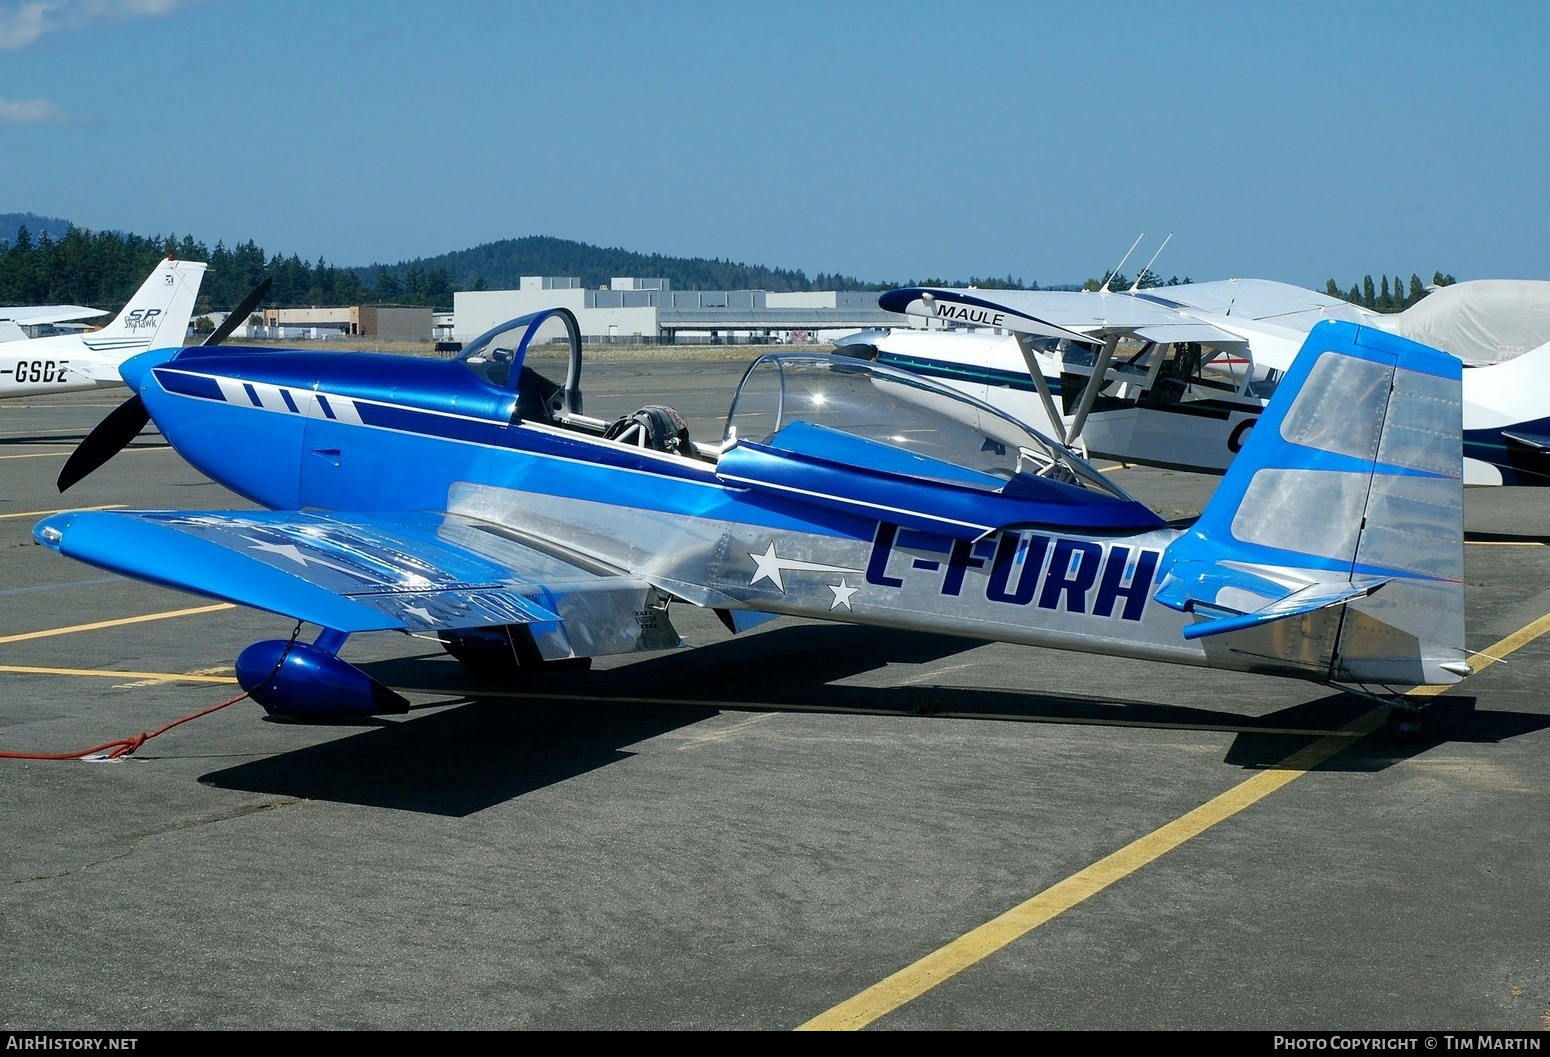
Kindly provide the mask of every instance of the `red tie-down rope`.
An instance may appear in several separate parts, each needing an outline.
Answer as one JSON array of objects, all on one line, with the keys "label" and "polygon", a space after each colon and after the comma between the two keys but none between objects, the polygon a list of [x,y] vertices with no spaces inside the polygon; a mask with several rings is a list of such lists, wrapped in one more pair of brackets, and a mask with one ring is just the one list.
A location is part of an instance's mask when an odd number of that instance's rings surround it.
[{"label": "red tie-down rope", "polygon": [[245,692],[230,700],[183,717],[150,732],[143,732],[136,736],[112,741],[96,747],[65,753],[31,753],[0,750],[0,758],[39,760],[66,760],[100,756],[104,759],[118,759],[132,754],[147,741],[179,725],[223,709],[248,697],[249,693]]},{"label": "red tie-down rope", "polygon": [[[185,723],[228,707],[250,697],[250,692],[246,691],[226,701],[183,717],[150,732],[143,732],[136,736],[111,741],[92,748],[63,753],[34,753],[0,750],[0,758],[55,761],[99,757],[103,759],[119,759],[131,755],[147,741]],[[289,642],[271,672],[260,685],[267,684],[280,669],[298,637],[303,625],[299,620],[290,637]]]}]

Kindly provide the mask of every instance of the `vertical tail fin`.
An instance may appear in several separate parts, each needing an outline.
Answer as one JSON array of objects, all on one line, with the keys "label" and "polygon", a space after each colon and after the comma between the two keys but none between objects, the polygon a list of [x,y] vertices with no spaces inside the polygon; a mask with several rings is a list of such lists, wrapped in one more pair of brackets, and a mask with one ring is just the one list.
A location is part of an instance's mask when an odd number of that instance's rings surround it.
[{"label": "vertical tail fin", "polygon": [[168,258],[158,265],[115,319],[99,330],[85,336],[84,342],[110,371],[128,357],[151,348],[181,346],[185,338],[206,266],[204,262],[180,261]]},{"label": "vertical tail fin", "polygon": [[1464,658],[1461,363],[1452,356],[1382,331],[1345,322],[1321,322],[1310,332],[1301,352],[1197,523],[1165,553],[1159,602],[1203,618],[1184,632],[1214,648],[1262,656],[1264,669],[1336,681],[1389,684],[1453,683],[1469,673]]}]

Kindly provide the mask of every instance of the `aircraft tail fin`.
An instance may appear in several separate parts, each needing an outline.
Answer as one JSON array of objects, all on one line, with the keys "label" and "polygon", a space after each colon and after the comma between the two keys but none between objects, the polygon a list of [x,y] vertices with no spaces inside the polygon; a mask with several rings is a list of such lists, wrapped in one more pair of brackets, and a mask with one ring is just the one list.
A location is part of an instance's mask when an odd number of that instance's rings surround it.
[{"label": "aircraft tail fin", "polygon": [[116,371],[116,365],[129,357],[152,348],[181,346],[184,342],[207,263],[169,259],[162,261],[145,281],[118,315],[102,328],[85,336],[85,344],[99,357],[106,370]]},{"label": "aircraft tail fin", "polygon": [[1185,632],[1208,648],[1251,653],[1263,658],[1263,669],[1342,682],[1390,685],[1456,682],[1468,674],[1464,645],[1461,364],[1455,357],[1370,327],[1328,320],[1313,327],[1299,355],[1198,521],[1164,555],[1158,602],[1199,617]]}]

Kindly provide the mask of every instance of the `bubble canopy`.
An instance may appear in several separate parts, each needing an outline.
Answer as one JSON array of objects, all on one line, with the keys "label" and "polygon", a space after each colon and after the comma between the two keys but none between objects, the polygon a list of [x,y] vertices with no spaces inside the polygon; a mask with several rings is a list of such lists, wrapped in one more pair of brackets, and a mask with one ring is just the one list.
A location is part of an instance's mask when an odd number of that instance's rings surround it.
[{"label": "bubble canopy", "polygon": [[1098,471],[1048,439],[993,407],[920,376],[859,359],[840,356],[776,354],[755,361],[743,378],[729,414],[723,446],[730,449],[740,442],[840,461],[853,461],[871,468],[938,483],[1010,494],[1038,482],[1094,491],[1113,499],[1131,500]]}]

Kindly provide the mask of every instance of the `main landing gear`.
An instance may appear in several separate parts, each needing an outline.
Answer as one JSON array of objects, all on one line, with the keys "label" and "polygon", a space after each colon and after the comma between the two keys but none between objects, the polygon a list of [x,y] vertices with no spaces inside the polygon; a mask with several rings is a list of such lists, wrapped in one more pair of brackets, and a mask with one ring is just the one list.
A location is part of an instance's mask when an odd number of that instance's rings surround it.
[{"label": "main landing gear", "polygon": [[459,662],[467,673],[477,680],[491,682],[509,680],[520,671],[547,670],[585,670],[591,667],[592,660],[589,656],[550,661],[543,658],[529,628],[523,624],[441,632],[439,636],[446,651]]}]

